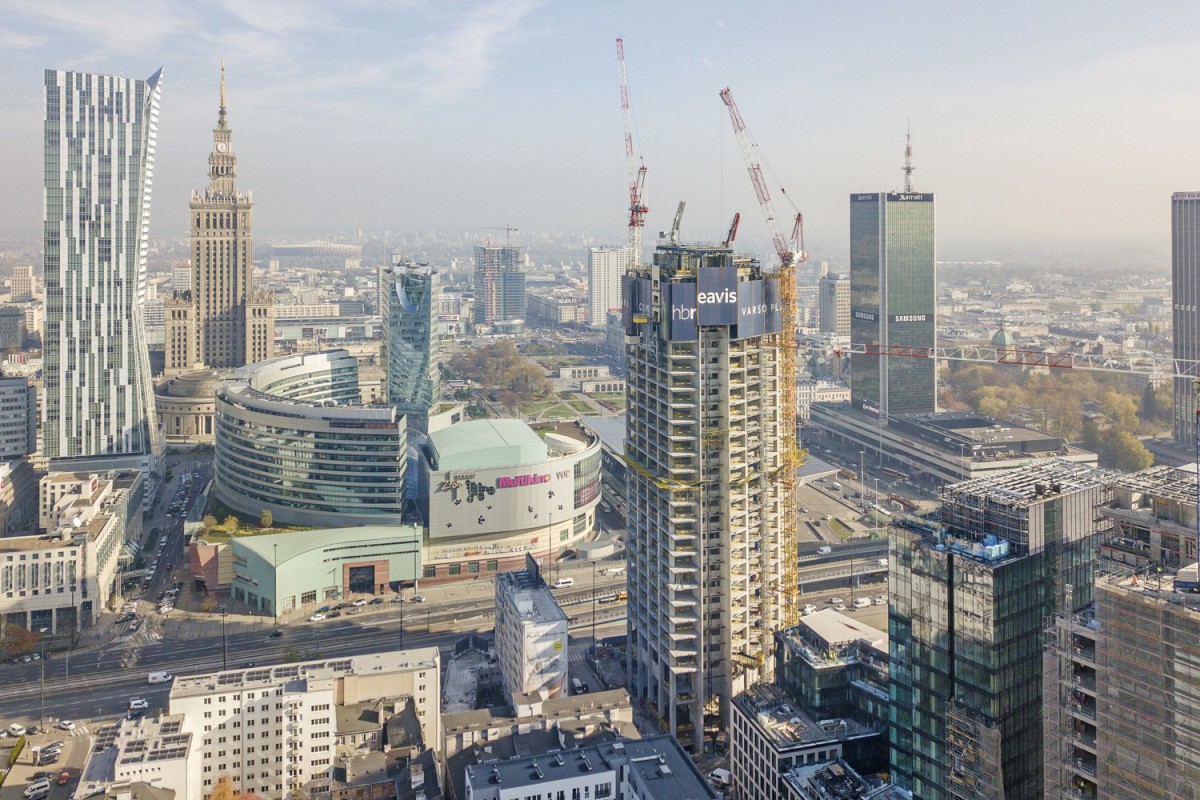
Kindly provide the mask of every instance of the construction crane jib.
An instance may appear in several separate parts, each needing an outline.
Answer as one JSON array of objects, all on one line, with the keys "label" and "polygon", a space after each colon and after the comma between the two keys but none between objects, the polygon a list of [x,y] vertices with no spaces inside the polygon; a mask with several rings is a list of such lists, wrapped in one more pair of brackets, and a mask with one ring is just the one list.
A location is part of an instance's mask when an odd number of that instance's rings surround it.
[{"label": "construction crane jib", "polygon": [[[719,95],[729,111],[735,134],[743,155],[751,181],[780,261],[780,266],[776,274],[780,311],[781,333],[767,338],[767,343],[778,348],[781,378],[780,422],[782,445],[781,467],[769,476],[774,490],[781,503],[780,538],[780,563],[775,584],[767,597],[768,602],[778,604],[774,614],[767,614],[766,635],[771,637],[776,618],[786,629],[799,621],[797,542],[799,518],[799,498],[797,493],[796,470],[805,458],[798,445],[797,428],[796,344],[797,310],[795,267],[807,259],[803,249],[803,218],[797,208],[790,242],[783,236],[761,168],[758,153],[728,86]],[[770,569],[770,561],[764,561],[763,570]]]},{"label": "construction crane jib", "polygon": [[617,37],[616,43],[619,73],[620,96],[622,112],[630,198],[628,227],[629,231],[630,267],[635,266],[640,263],[641,232],[648,209],[643,200],[643,195],[646,173],[644,162],[640,163],[640,157],[635,157],[633,124],[624,51],[623,38]]}]

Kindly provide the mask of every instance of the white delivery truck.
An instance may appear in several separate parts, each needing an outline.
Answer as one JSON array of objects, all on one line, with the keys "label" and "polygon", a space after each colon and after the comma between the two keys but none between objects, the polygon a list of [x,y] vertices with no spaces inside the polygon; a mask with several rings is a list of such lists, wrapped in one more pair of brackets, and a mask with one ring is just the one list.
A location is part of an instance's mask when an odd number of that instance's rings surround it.
[{"label": "white delivery truck", "polygon": [[154,684],[165,683],[171,681],[173,676],[169,673],[164,671],[156,671],[148,673],[148,684]]}]

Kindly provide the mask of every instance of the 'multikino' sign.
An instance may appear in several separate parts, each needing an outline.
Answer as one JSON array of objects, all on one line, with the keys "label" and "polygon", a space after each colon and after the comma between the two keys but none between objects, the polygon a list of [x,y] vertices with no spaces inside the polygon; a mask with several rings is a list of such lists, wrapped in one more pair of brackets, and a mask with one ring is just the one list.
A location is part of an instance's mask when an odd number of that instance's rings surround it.
[{"label": "'multikino' sign", "polygon": [[541,484],[549,482],[552,477],[548,474],[534,474],[512,477],[500,477],[496,479],[496,488],[514,488]]}]

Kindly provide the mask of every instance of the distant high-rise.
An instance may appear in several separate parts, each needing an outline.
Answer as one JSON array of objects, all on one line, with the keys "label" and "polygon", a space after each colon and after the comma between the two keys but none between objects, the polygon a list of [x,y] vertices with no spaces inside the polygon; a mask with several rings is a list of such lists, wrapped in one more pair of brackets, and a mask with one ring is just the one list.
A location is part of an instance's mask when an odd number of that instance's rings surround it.
[{"label": "distant high-rise", "polygon": [[32,265],[19,265],[14,268],[11,286],[10,298],[12,302],[26,302],[34,299],[35,293],[35,281]]},{"label": "distant high-rise", "polygon": [[[934,195],[929,193],[868,193],[851,195],[851,338],[854,343],[870,345],[933,348],[936,342]],[[869,412],[895,415],[936,411],[936,363],[930,358],[892,357],[854,353],[851,357],[852,406]]]},{"label": "distant high-rise", "polygon": [[1043,796],[1043,713],[1041,676],[1045,630],[1054,613],[1071,614],[1091,603],[1097,552],[1105,522],[1096,512],[1113,495],[1105,472],[1065,461],[1043,460],[1024,468],[956,484],[943,490],[941,530],[923,534],[894,528],[890,543],[889,575],[890,695],[889,769],[895,781],[923,800],[1037,800]]},{"label": "distant high-rise", "polygon": [[621,310],[621,279],[630,263],[630,250],[628,246],[609,246],[590,249],[588,255],[588,288],[589,326],[593,328],[605,328],[609,312]]},{"label": "distant high-rise", "polygon": [[427,423],[431,408],[437,403],[441,392],[440,353],[435,310],[440,290],[438,271],[428,265],[396,260],[392,266],[383,268],[380,274],[380,308],[383,324],[382,354],[387,376],[387,400],[406,416],[409,429],[427,433]]},{"label": "distant high-rise", "polygon": [[780,486],[771,477],[784,467],[781,422],[781,358],[791,356],[766,341],[782,329],[775,284],[764,275],[757,261],[735,257],[731,247],[659,244],[650,267],[641,265],[624,279],[624,315],[627,339],[627,472],[629,581],[628,629],[630,691],[637,700],[647,703],[685,747],[701,750],[706,721],[728,728],[732,697],[764,677],[773,647],[773,634],[784,622],[786,560],[796,555],[785,551]]},{"label": "distant high-rise", "polygon": [[851,282],[848,276],[837,274],[827,274],[820,279],[818,296],[819,324],[821,331],[839,336],[849,337],[851,332],[850,318],[851,300]]},{"label": "distant high-rise", "polygon": [[475,273],[474,280],[475,301],[474,310],[474,322],[478,325],[489,325],[508,319],[523,319],[525,315],[524,274],[523,269],[524,260],[521,247],[482,245],[474,248]]},{"label": "distant high-rise", "polygon": [[239,192],[236,183],[237,161],[226,116],[224,71],[222,66],[220,102],[217,126],[213,130],[213,150],[209,157],[209,189],[193,193],[190,204],[192,273],[189,292],[178,294],[166,304],[166,370],[177,371],[199,366],[228,369],[264,360],[274,355],[274,307],[272,293],[253,290],[253,196]]},{"label": "distant high-rise", "polygon": [[86,464],[62,464],[65,460],[90,458],[107,468],[128,465],[150,470],[162,444],[156,422],[143,315],[145,272],[151,191],[161,89],[161,68],[146,80],[55,70],[45,71],[44,174],[44,269],[46,314],[44,344],[43,450],[53,468],[87,468]]},{"label": "distant high-rise", "polygon": [[[1172,283],[1173,305],[1173,358],[1193,362],[1200,361],[1200,192],[1177,192],[1172,195]],[[1174,381],[1174,439],[1180,444],[1190,449],[1196,445],[1197,394],[1190,378],[1176,377]]]}]

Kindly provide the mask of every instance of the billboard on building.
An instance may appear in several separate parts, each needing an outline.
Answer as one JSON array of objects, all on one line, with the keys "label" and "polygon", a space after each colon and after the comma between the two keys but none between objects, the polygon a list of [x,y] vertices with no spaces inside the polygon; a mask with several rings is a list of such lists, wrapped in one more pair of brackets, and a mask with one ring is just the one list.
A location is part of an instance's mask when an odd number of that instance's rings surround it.
[{"label": "billboard on building", "polygon": [[741,339],[768,334],[778,333],[781,329],[781,308],[778,297],[776,280],[752,280],[739,283],[737,287],[738,301],[737,338]]},{"label": "billboard on building", "polygon": [[738,300],[739,286],[737,269],[732,267],[707,267],[698,269],[696,287],[696,306],[698,310],[698,323],[703,326],[730,326],[738,323]]}]

